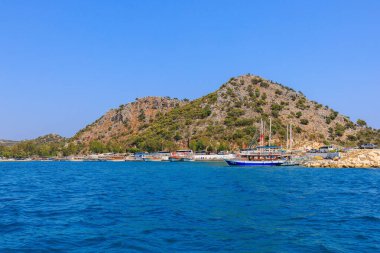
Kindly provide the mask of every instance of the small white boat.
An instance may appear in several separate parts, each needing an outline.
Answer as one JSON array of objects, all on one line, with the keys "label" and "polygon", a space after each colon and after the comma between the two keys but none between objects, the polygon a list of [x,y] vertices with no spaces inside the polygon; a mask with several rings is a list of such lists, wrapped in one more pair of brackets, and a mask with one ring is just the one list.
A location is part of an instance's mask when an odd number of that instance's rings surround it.
[{"label": "small white boat", "polygon": [[169,157],[169,161],[172,162],[190,162],[194,161],[194,154],[192,150],[178,150],[176,151],[171,153],[171,154]]}]

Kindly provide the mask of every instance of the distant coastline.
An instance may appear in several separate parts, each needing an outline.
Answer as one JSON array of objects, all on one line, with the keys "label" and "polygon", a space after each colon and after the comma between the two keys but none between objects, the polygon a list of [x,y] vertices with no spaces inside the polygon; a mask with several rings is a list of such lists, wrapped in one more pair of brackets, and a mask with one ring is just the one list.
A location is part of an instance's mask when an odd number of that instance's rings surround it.
[{"label": "distant coastline", "polygon": [[216,91],[194,100],[172,98],[168,97],[145,97],[111,110],[94,122],[88,125],[79,131],[71,138],[65,138],[55,134],[50,134],[31,140],[18,142],[6,141],[0,141],[0,157],[6,158],[21,159],[78,157],[92,154],[111,153],[132,153],[143,152],[174,151],[178,149],[190,149],[195,152],[204,151],[215,154],[228,151],[235,152],[253,145],[257,142],[260,122],[263,122],[266,134],[269,130],[269,120],[272,124],[271,140],[274,145],[286,147],[287,127],[292,126],[293,130],[294,148],[303,151],[315,149],[325,145],[334,145],[340,148],[353,148],[366,144],[372,144],[380,146],[380,130],[372,128],[364,121],[360,119],[354,122],[349,118],[326,106],[307,99],[304,94],[282,84],[253,75],[249,74],[232,78],[225,83]]},{"label": "distant coastline", "polygon": [[[332,159],[327,159],[317,154],[311,154],[295,152],[292,154],[305,159],[298,166],[313,168],[380,168],[380,149],[370,149],[364,150],[354,149],[341,152]],[[51,158],[41,157],[26,158],[22,159],[8,158],[0,158],[0,162],[69,162],[138,162],[151,161],[143,159],[143,157],[150,157],[153,155],[148,153],[140,154],[117,154],[110,153],[106,154],[97,154],[76,156],[64,157],[55,157]],[[211,154],[200,153],[194,155],[194,160],[200,162],[224,162],[225,159],[232,159],[235,155],[234,153],[218,154]],[[167,159],[158,160],[156,161],[167,162]]]}]

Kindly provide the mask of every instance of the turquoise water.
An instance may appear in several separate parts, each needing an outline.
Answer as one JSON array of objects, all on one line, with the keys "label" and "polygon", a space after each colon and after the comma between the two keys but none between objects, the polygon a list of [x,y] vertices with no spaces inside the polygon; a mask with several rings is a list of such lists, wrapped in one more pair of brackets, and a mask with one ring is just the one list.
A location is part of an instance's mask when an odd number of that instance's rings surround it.
[{"label": "turquoise water", "polygon": [[289,167],[259,168],[229,168],[223,163],[161,163],[127,162],[123,163],[101,162],[31,162],[27,163],[0,163],[0,252],[221,252],[380,252],[380,170],[350,169],[309,169]]}]

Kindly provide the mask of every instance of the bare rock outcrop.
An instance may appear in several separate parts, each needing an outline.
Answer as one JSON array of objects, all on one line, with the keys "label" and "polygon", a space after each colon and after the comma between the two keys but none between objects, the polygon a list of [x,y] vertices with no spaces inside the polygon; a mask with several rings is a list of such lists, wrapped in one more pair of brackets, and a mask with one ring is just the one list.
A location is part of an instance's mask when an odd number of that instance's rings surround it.
[{"label": "bare rock outcrop", "polygon": [[133,102],[122,105],[116,109],[112,109],[100,118],[77,133],[73,138],[76,141],[82,144],[88,145],[91,141],[96,140],[106,143],[113,139],[121,140],[125,140],[132,134],[137,132],[155,120],[158,115],[166,113],[177,107],[182,106],[188,102],[182,100],[169,98],[170,97],[143,97],[145,98],[140,98]]},{"label": "bare rock outcrop", "polygon": [[316,160],[308,162],[304,165],[307,167],[331,168],[380,168],[380,150],[353,150],[346,153],[342,153],[340,159],[334,160]]}]

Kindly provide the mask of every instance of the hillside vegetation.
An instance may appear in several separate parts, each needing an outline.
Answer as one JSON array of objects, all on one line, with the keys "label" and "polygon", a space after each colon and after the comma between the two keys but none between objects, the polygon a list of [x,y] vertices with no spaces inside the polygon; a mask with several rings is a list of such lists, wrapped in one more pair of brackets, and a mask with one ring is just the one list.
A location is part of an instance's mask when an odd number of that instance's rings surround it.
[{"label": "hillside vegetation", "polygon": [[308,100],[303,94],[283,85],[254,76],[246,75],[236,78],[232,78],[217,91],[195,100],[181,107],[175,109],[160,117],[128,141],[127,145],[136,147],[142,150],[159,150],[189,147],[195,150],[201,150],[205,149],[215,151],[247,147],[250,143],[255,142],[254,136],[257,135],[260,120],[264,119],[268,130],[269,118],[272,117],[272,129],[273,143],[279,145],[285,145],[286,137],[286,127],[289,123],[293,126],[295,143],[295,147],[308,146],[318,146],[323,144],[334,143],[344,146],[374,141],[379,143],[379,132],[366,127],[365,121],[359,121],[360,125],[354,123],[348,118],[331,109],[316,102]]},{"label": "hillside vegetation", "polygon": [[0,156],[16,154],[22,156],[35,154],[44,156],[108,152],[174,150],[180,148],[190,148],[194,150],[207,150],[212,151],[233,150],[255,144],[261,119],[266,123],[266,129],[269,129],[269,118],[272,119],[272,144],[285,146],[287,125],[292,124],[295,147],[317,147],[324,144],[336,144],[342,146],[355,146],[364,143],[371,143],[380,144],[380,131],[367,126],[365,121],[359,120],[355,123],[351,121],[349,117],[342,115],[328,107],[306,98],[303,94],[281,84],[252,75],[245,75],[236,78],[232,78],[216,91],[198,99],[192,101],[158,97],[145,97],[111,110],[93,123],[87,126],[70,139],[59,138],[50,142],[42,142],[46,137],[20,143],[9,148],[0,147]]},{"label": "hillside vegetation", "polygon": [[10,146],[14,145],[18,143],[18,141],[6,140],[0,140],[0,146]]},{"label": "hillside vegetation", "polygon": [[[0,146],[0,157],[7,157],[22,158],[34,156],[47,157],[62,155],[67,155],[70,153],[74,153],[79,152],[79,149],[75,149],[69,150],[68,140],[67,139],[56,134],[47,134],[49,135],[42,136],[32,140],[22,141],[8,147],[4,146]],[[77,146],[71,145],[72,147]]]}]

